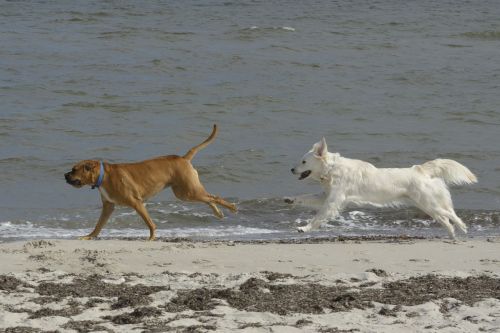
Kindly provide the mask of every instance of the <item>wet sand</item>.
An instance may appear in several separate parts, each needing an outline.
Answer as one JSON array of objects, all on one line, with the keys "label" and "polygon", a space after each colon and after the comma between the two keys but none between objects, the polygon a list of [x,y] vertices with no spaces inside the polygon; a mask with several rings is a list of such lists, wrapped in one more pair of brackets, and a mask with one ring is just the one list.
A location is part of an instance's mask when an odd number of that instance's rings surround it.
[{"label": "wet sand", "polygon": [[375,237],[296,240],[284,242],[196,242],[180,239],[155,241],[103,239],[95,241],[57,240],[43,240],[0,244],[0,332],[163,332],[167,331],[190,332],[299,332],[399,332],[404,331],[447,332],[498,331],[500,324],[500,239],[485,239],[454,243],[438,240]]}]

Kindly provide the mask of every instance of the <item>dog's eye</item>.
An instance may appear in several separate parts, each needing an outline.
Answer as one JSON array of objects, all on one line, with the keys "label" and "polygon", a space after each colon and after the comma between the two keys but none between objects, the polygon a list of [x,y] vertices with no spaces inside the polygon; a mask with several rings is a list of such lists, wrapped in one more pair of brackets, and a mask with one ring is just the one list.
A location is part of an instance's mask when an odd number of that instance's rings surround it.
[{"label": "dog's eye", "polygon": [[306,161],[304,160],[303,159],[302,164],[306,164]]},{"label": "dog's eye", "polygon": [[90,171],[91,170],[91,166],[89,165],[84,165],[84,170],[86,171]]}]

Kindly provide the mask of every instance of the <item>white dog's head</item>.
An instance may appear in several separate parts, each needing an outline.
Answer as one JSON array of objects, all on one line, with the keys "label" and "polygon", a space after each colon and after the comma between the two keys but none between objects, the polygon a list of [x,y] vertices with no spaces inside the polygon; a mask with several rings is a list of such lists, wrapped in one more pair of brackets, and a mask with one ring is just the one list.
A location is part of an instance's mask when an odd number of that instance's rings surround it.
[{"label": "white dog's head", "polygon": [[312,149],[303,156],[301,161],[295,167],[291,169],[291,172],[296,175],[300,175],[299,180],[305,179],[309,177],[316,180],[321,180],[326,171],[326,159],[328,152],[328,150],[325,138],[321,138],[323,139],[313,145]]}]

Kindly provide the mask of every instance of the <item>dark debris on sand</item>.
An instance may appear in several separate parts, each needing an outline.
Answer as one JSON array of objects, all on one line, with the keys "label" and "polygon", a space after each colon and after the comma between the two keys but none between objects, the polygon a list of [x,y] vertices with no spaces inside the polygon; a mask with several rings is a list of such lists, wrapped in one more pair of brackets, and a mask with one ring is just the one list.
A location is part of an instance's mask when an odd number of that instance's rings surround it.
[{"label": "dark debris on sand", "polygon": [[128,307],[133,307],[145,305],[150,304],[152,301],[151,297],[148,296],[144,294],[127,294],[125,295],[121,295],[119,296],[117,301],[111,305],[111,309],[118,309]]},{"label": "dark debris on sand", "polygon": [[106,316],[102,318],[108,320],[114,323],[120,325],[129,324],[137,324],[143,322],[145,317],[156,317],[161,315],[162,311],[154,307],[139,307],[132,312],[121,314],[114,316]]},{"label": "dark debris on sand", "polygon": [[359,329],[340,329],[336,327],[332,328],[328,327],[321,327],[318,332],[321,333],[350,333],[359,332]]},{"label": "dark debris on sand", "polygon": [[391,304],[400,304],[410,306],[424,303],[433,300],[447,298],[453,298],[459,300],[468,305],[472,304],[483,299],[490,298],[500,299],[500,279],[491,277],[485,275],[465,278],[453,277],[442,277],[431,274],[419,277],[413,277],[408,279],[386,283],[383,285],[385,292],[380,294],[380,303]]},{"label": "dark debris on sand", "polygon": [[[145,296],[164,290],[169,290],[169,286],[147,286],[139,284],[137,285],[128,285],[124,283],[118,284],[111,284],[103,282],[101,276],[97,275],[92,275],[85,277],[76,277],[73,282],[67,284],[47,282],[42,282],[36,287],[35,291],[43,296],[50,296],[62,298],[70,296],[75,297],[118,297],[117,308],[127,303],[132,305],[141,304],[146,304],[151,300]],[[132,301],[134,297],[138,301]]]},{"label": "dark debris on sand", "polygon": [[0,329],[0,333],[55,333],[57,332],[51,331],[46,331],[35,328],[22,326],[18,326],[16,327],[11,327],[1,330]]},{"label": "dark debris on sand", "polygon": [[280,280],[289,278],[293,278],[296,277],[291,274],[287,273],[282,273],[267,271],[261,271],[260,273],[262,274],[270,281]]},{"label": "dark debris on sand", "polygon": [[[103,331],[112,332],[102,326],[110,322],[116,325],[142,324],[143,332],[161,332],[171,330],[171,322],[185,317],[187,313],[179,313],[188,310],[195,311],[187,315],[200,321],[200,325],[181,327],[174,327],[177,332],[199,332],[216,329],[210,317],[224,316],[211,312],[217,305],[226,304],[241,311],[268,312],[284,315],[295,313],[318,314],[370,308],[374,307],[374,302],[384,304],[382,308],[376,311],[379,315],[392,317],[397,316],[404,306],[411,306],[433,301],[441,300],[441,312],[444,314],[461,304],[471,305],[478,301],[488,298],[500,299],[500,279],[484,275],[464,278],[427,275],[383,283],[380,288],[367,287],[363,284],[352,287],[342,283],[331,286],[322,285],[317,283],[285,284],[279,280],[293,278],[290,275],[264,271],[261,278],[252,277],[234,288],[201,288],[177,291],[176,295],[169,301],[154,307],[150,305],[152,301],[151,294],[164,290],[169,290],[169,286],[153,286],[103,283],[101,275],[76,276],[70,284],[43,282],[36,286],[31,286],[25,291],[38,293],[39,304],[43,305],[52,301],[57,302],[69,296],[69,302],[65,308],[56,310],[44,307],[37,311],[22,309],[5,309],[10,312],[26,312],[33,318],[56,316],[70,318],[86,309],[104,302],[110,305],[111,309],[131,308],[128,312],[102,317],[95,321],[77,321],[71,320],[62,327],[80,332]],[[19,286],[26,286],[22,281],[3,275],[0,281],[4,282],[2,292],[19,292]],[[41,330],[21,327],[0,330],[0,332],[25,333],[39,332]],[[294,325],[299,328],[311,324],[311,320],[301,319]],[[351,330],[340,330],[336,328],[320,328],[327,332],[355,332]],[[176,313],[172,318],[165,320],[162,316],[165,312]],[[376,269],[371,269],[374,274],[385,276],[386,272]],[[87,302],[83,303],[71,298],[88,298]],[[408,318],[413,314],[407,313]]]},{"label": "dark debris on sand", "polygon": [[[282,239],[241,240],[228,240],[220,239],[216,240],[212,239],[198,239],[179,237],[159,237],[155,240],[170,243],[202,243],[234,245],[235,244],[318,244],[322,243],[351,242],[374,241],[393,243],[407,242],[415,240],[430,239],[427,237],[421,236],[399,235],[364,235],[362,236],[342,235],[337,236],[317,237],[318,236],[306,237],[302,237]],[[136,241],[137,237],[99,237],[98,240],[115,240]]]},{"label": "dark debris on sand", "polygon": [[366,270],[366,272],[370,272],[373,273],[379,277],[386,277],[388,276],[387,272],[381,269],[373,268],[372,269]]},{"label": "dark debris on sand", "polygon": [[67,329],[75,330],[79,333],[83,333],[97,331],[104,332],[113,333],[114,331],[108,329],[100,324],[104,323],[104,321],[89,321],[91,320],[78,321],[70,320],[70,321],[63,325],[62,328]]},{"label": "dark debris on sand", "polygon": [[[178,332],[204,332],[214,330],[216,330],[216,326],[208,323],[207,317],[224,317],[224,314],[218,314],[212,313],[208,311],[201,311],[190,314],[176,314],[175,316],[168,319],[158,319],[158,317],[151,317],[144,320],[141,328],[143,333],[160,333],[173,331]],[[197,320],[203,324],[196,324],[188,326],[176,326],[174,327],[170,326],[172,322],[182,319],[186,319],[188,318]]]},{"label": "dark debris on sand", "polygon": [[[177,312],[189,309],[197,311],[213,309],[218,300],[224,300],[231,306],[240,310],[262,312],[270,312],[283,315],[290,313],[310,313],[315,314],[324,313],[325,309],[336,312],[373,307],[373,302],[386,304],[411,306],[445,298],[454,298],[468,305],[486,298],[493,298],[500,299],[500,279],[485,276],[462,278],[455,277],[451,278],[431,275],[385,283],[381,289],[368,288],[355,291],[343,286],[325,286],[317,284],[300,284],[274,285],[261,279],[250,278],[237,289],[213,289],[203,288],[181,291],[166,307],[166,311]],[[400,308],[396,307],[383,311],[385,315],[391,315]]]},{"label": "dark debris on sand", "polygon": [[0,290],[11,291],[16,290],[18,286],[27,287],[28,285],[22,281],[14,277],[5,275],[0,275]]},{"label": "dark debris on sand", "polygon": [[66,317],[71,317],[79,314],[83,312],[83,309],[76,307],[71,306],[66,308],[56,310],[49,308],[42,308],[39,310],[35,311],[30,314],[29,319],[34,319],[44,317],[51,317],[55,316]]}]

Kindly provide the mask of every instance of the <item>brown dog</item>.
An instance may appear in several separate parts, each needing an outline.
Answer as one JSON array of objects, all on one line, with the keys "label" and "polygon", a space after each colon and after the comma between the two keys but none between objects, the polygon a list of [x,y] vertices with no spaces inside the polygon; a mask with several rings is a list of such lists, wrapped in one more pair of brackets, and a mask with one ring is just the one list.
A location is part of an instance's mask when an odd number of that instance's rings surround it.
[{"label": "brown dog", "polygon": [[87,185],[98,188],[101,195],[103,206],[100,217],[93,231],[89,235],[79,238],[88,240],[98,236],[114,209],[115,205],[123,205],[131,207],[140,215],[149,228],[150,232],[149,240],[154,240],[156,227],[144,206],[144,202],[170,185],[176,197],[185,201],[199,201],[209,205],[217,217],[222,218],[223,214],[219,209],[216,204],[226,207],[233,212],[237,211],[235,205],[208,193],[200,182],[197,172],[192,165],[191,161],[195,154],[213,141],[217,133],[217,128],[215,124],[209,138],[199,145],[192,148],[182,157],[174,155],[163,156],[135,163],[117,164],[104,163],[96,160],[85,160],[78,163],[65,176],[66,182],[77,188]]}]

